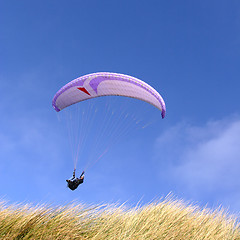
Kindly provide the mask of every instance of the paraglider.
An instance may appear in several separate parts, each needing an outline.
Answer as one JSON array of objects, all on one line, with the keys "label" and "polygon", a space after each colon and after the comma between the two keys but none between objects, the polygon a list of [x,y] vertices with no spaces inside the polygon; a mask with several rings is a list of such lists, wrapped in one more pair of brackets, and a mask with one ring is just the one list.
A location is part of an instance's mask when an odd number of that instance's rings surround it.
[{"label": "paraglider", "polygon": [[[82,76],[68,83],[59,90],[55,95],[52,101],[52,105],[54,109],[58,112],[67,107],[76,103],[90,99],[98,97],[107,96],[120,96],[129,97],[141,100],[151,104],[161,111],[162,118],[164,118],[166,113],[166,109],[164,101],[160,94],[152,87],[146,83],[134,77],[127,75],[115,73],[105,72],[99,72]],[[75,168],[74,171],[73,178],[67,181],[69,189],[74,190],[83,182],[84,178],[84,170],[79,178],[75,178]]]},{"label": "paraglider", "polygon": [[160,94],[156,90],[146,83],[136,78],[127,75],[114,73],[103,72],[99,72],[82,76],[70,82],[60,89],[56,94],[53,99],[52,104],[55,110],[58,112],[67,107],[78,102],[97,97],[114,95],[117,96],[123,96],[135,98],[149,103],[158,108],[161,112],[162,118],[165,118],[166,109],[164,101]]},{"label": "paraglider", "polygon": [[84,179],[84,170],[82,173],[79,178],[77,178],[75,177],[75,173],[76,169],[74,169],[73,173],[73,177],[70,179],[66,180],[68,184],[67,186],[72,190],[75,190],[79,185],[83,183]]}]

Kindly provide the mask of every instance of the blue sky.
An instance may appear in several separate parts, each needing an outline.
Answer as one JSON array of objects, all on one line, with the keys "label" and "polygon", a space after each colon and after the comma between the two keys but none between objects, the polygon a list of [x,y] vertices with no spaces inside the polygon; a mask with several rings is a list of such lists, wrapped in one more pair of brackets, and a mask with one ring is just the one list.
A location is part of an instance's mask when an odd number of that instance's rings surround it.
[{"label": "blue sky", "polygon": [[[240,85],[240,2],[236,0],[228,1],[134,1],[97,0],[79,1],[13,1],[0,1],[0,116],[1,129],[0,134],[0,197],[11,202],[47,202],[57,204],[67,203],[73,200],[85,203],[116,202],[117,201],[135,204],[140,200],[144,203],[165,196],[170,192],[177,198],[195,202],[202,206],[207,205],[213,207],[220,205],[227,207],[233,212],[240,212],[240,182],[239,178],[240,160],[240,99],[239,95]],[[82,75],[100,71],[107,71],[128,74],[139,78],[154,87],[164,98],[167,108],[166,118],[162,121],[158,112],[154,107],[138,102],[130,107],[128,111],[138,113],[145,108],[149,119],[154,119],[154,123],[142,131],[134,130],[122,139],[96,164],[86,174],[85,182],[78,190],[73,192],[66,188],[65,179],[71,176],[73,168],[70,149],[64,129],[51,105],[54,94],[66,83]]]}]

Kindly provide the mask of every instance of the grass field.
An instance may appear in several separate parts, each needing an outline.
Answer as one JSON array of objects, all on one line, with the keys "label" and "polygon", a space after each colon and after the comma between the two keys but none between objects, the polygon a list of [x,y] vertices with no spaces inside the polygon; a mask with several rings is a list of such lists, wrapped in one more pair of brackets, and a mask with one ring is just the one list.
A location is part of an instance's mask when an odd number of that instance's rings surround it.
[{"label": "grass field", "polygon": [[240,228],[237,219],[220,209],[212,211],[208,209],[201,209],[198,207],[190,204],[186,204],[181,200],[165,199],[167,200],[157,201],[141,207],[128,208],[124,205],[110,205],[88,206],[74,204],[61,207],[53,207],[45,205],[38,206],[24,205],[9,205],[4,202],[0,203],[0,239],[42,239],[46,240],[57,239],[118,239],[127,240],[134,239],[138,240],[153,239],[161,240],[162,239],[173,240],[204,239],[209,240],[214,239],[235,240],[240,239]]}]

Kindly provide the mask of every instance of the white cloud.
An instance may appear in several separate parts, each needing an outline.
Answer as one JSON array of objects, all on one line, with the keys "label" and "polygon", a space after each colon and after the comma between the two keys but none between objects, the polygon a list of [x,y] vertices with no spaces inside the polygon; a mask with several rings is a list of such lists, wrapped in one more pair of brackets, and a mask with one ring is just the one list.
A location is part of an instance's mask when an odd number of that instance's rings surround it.
[{"label": "white cloud", "polygon": [[[61,177],[59,172],[63,171],[64,165],[64,158],[59,150],[58,143],[62,143],[60,137],[54,129],[54,123],[51,124],[44,120],[41,120],[33,114],[28,114],[28,117],[22,117],[20,116],[16,119],[9,119],[8,125],[0,135],[0,143],[1,147],[0,156],[0,178],[2,182],[9,178],[8,182],[4,186],[4,190],[10,194],[11,191],[19,191],[26,192],[26,196],[30,192],[34,190],[40,195],[50,190],[51,186]],[[27,184],[27,188],[23,186]]]},{"label": "white cloud", "polygon": [[217,204],[233,205],[240,210],[240,203],[236,204],[239,200],[240,190],[240,180],[239,176],[240,166],[240,119],[235,117],[218,121],[211,121],[200,127],[192,126],[191,124],[181,123],[171,128],[158,138],[156,144],[156,159],[163,158],[165,162],[161,161],[161,168],[160,175],[171,177],[172,184],[176,186],[177,191],[182,192],[188,196],[197,200],[210,200]]}]

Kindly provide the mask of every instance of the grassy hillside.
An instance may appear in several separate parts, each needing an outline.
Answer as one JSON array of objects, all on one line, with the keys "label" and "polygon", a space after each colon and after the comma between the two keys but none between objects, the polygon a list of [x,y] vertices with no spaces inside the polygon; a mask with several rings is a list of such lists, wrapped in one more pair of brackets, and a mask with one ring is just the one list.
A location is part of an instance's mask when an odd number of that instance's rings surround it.
[{"label": "grassy hillside", "polygon": [[33,207],[29,205],[6,205],[4,202],[0,204],[0,239],[78,239],[119,239],[128,240],[155,239],[159,240],[164,239],[170,240],[201,239],[209,240],[214,239],[235,240],[240,239],[240,228],[235,219],[221,210],[212,211],[205,209],[200,209],[192,205],[187,205],[180,201],[168,199],[167,200],[151,203],[142,207],[137,207],[129,209],[123,206],[111,205],[92,206],[72,205],[54,208],[49,206],[41,206]]}]

